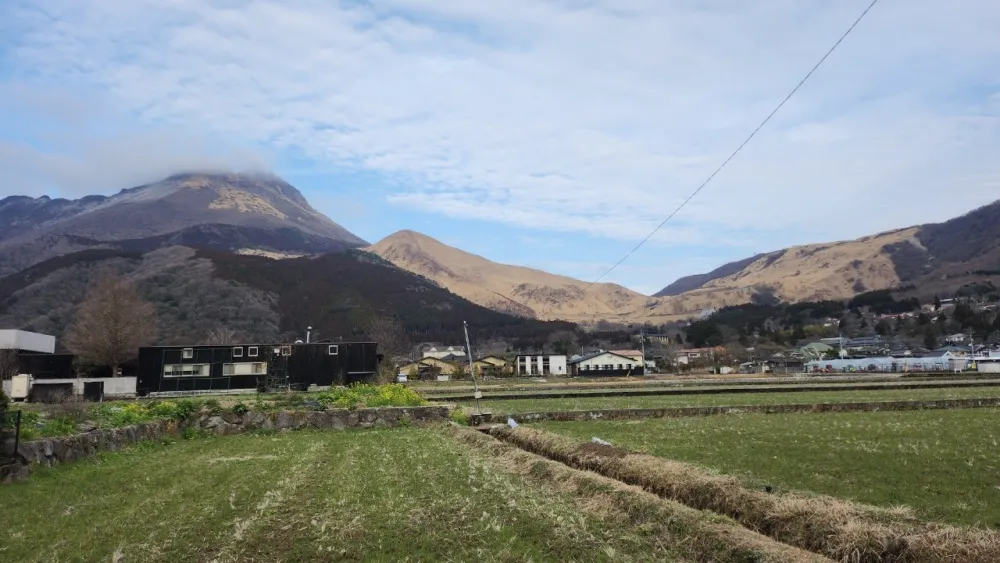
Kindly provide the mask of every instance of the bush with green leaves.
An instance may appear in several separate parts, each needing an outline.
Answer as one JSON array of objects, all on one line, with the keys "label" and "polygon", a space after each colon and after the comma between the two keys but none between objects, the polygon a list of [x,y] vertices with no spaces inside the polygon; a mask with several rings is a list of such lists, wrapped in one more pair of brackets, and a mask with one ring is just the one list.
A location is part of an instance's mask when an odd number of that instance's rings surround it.
[{"label": "bush with green leaves", "polygon": [[376,385],[359,383],[345,388],[333,388],[316,395],[316,402],[325,407],[334,408],[354,409],[369,407],[389,407],[420,406],[428,403],[421,396],[411,389],[401,384],[390,384]]}]

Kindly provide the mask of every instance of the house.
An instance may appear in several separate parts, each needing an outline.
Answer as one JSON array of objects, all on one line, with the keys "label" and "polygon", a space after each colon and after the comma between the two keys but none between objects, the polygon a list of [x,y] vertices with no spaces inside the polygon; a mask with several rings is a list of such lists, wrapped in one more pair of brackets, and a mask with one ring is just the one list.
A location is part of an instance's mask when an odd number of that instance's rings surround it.
[{"label": "house", "polygon": [[671,344],[675,342],[674,338],[667,334],[645,334],[645,337],[649,342],[663,345],[667,345]]},{"label": "house", "polygon": [[465,357],[465,346],[443,346],[435,347],[433,346],[423,350],[423,358],[434,358],[443,359],[447,356]]},{"label": "house", "polygon": [[958,333],[950,335],[944,337],[944,341],[950,344],[961,344],[966,342],[968,335],[961,333]]},{"label": "house", "polygon": [[55,336],[19,330],[0,330],[0,350],[9,350],[16,354],[17,375],[3,383],[3,390],[15,400],[29,400],[33,402],[59,402],[71,396],[78,396],[90,401],[99,401],[106,397],[127,398],[135,397],[136,381],[133,364],[120,366],[117,373],[112,373],[111,367],[99,367],[82,371],[76,365],[74,354],[55,354]]},{"label": "house", "polygon": [[414,376],[417,379],[433,379],[440,375],[452,375],[458,370],[464,370],[461,365],[433,357],[426,357],[416,361],[404,364],[398,367],[397,372],[400,375]]},{"label": "house", "polygon": [[500,356],[483,356],[472,363],[477,375],[482,376],[498,377],[508,374],[508,369],[507,360]]},{"label": "house", "polygon": [[607,351],[599,351],[573,359],[569,365],[572,376],[610,376],[643,375],[644,369],[642,362],[634,358]]},{"label": "house", "polygon": [[799,348],[797,352],[805,357],[816,358],[823,358],[826,354],[835,352],[835,348],[822,342],[812,342]]},{"label": "house", "polygon": [[609,352],[631,358],[637,362],[641,364],[644,360],[642,351],[638,350],[612,350]]},{"label": "house", "polygon": [[564,355],[518,355],[515,360],[514,368],[516,376],[553,375],[567,375],[567,357]]},{"label": "house", "polygon": [[376,373],[380,359],[375,342],[339,342],[335,343],[259,343],[232,345],[154,346],[139,348],[137,393],[141,396],[163,394],[241,390],[305,389],[311,386],[325,387],[371,381]]},{"label": "house", "polygon": [[709,360],[720,351],[715,348],[693,348],[691,349],[682,349],[675,353],[675,363],[685,365],[703,360]]}]

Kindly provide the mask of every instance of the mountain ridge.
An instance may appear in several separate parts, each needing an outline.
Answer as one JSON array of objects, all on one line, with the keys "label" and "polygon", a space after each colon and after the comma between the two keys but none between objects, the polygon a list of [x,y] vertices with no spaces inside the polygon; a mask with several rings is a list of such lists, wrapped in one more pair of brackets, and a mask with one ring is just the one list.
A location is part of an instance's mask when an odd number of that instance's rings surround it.
[{"label": "mountain ridge", "polygon": [[[270,241],[281,242],[281,236],[289,235],[283,244],[259,249],[263,251],[290,251],[294,253],[320,253],[364,246],[366,242],[313,208],[298,190],[278,177],[267,173],[218,173],[187,172],[172,175],[161,181],[123,189],[111,196],[86,196],[75,200],[47,197],[10,196],[0,201],[0,276],[7,275],[54,256],[91,247],[106,247],[124,241],[144,240],[197,230],[207,225],[220,225],[249,232],[270,231]],[[312,240],[308,245],[296,245],[297,240]],[[254,235],[243,238],[262,238]]]}]

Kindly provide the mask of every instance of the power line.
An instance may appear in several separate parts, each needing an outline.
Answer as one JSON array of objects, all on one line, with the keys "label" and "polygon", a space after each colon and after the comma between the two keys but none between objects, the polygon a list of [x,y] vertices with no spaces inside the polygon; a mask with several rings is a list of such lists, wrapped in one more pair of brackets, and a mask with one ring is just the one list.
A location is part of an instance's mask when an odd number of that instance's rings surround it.
[{"label": "power line", "polygon": [[873,0],[851,25],[787,95],[731,154],[709,175],[707,179],[670,214],[633,248],[612,266],[584,288],[584,293],[613,271],[640,248],[709,184],[714,178],[756,135],[792,97],[839,46],[877,3],[879,0]]}]

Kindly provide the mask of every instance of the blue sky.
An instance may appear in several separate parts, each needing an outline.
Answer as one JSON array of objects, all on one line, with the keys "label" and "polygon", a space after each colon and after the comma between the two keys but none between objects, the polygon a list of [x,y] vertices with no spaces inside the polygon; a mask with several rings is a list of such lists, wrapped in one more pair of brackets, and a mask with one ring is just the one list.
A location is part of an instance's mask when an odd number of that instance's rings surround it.
[{"label": "blue sky", "polygon": [[[859,14],[869,0],[535,1],[405,0],[338,2],[314,0],[103,0],[8,0],[0,4],[0,169],[4,170],[4,192],[71,197],[112,192],[190,168],[271,169],[301,189],[319,210],[371,242],[400,229],[413,229],[497,261],[533,266],[589,280],[603,272],[674,209],[732,151]],[[844,239],[949,218],[1000,197],[1000,4],[984,1],[882,0],[805,87],[707,189],[608,279],[650,293],[683,275],[704,272],[733,259],[794,244]]]}]

